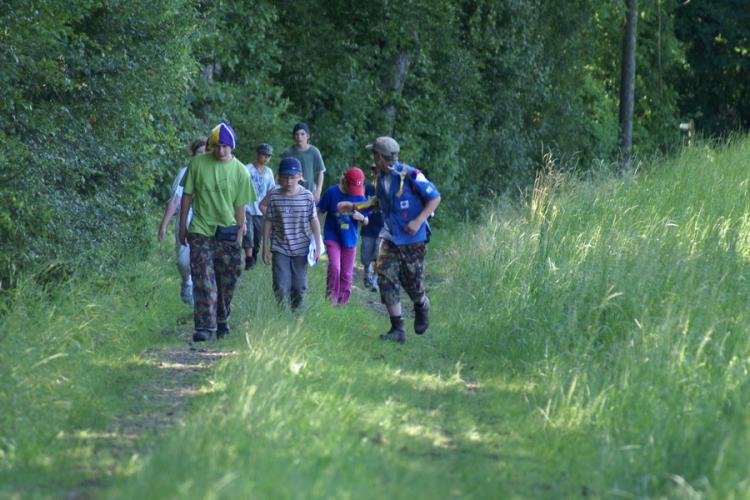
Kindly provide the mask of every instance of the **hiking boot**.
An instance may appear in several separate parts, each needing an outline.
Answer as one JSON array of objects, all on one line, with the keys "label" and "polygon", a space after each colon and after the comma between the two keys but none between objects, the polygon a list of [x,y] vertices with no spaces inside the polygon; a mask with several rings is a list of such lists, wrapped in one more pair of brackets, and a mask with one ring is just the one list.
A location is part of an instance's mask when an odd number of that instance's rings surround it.
[{"label": "hiking boot", "polygon": [[380,335],[380,339],[383,340],[395,341],[401,344],[405,343],[405,337],[404,322],[401,316],[390,316],[391,324],[391,329],[385,334]]},{"label": "hiking boot", "polygon": [[381,340],[385,340],[394,341],[401,344],[405,344],[405,330],[399,330],[392,328],[385,334],[381,334],[380,337]]},{"label": "hiking boot", "polygon": [[427,329],[429,324],[429,312],[430,304],[429,299],[425,295],[424,301],[421,305],[417,304],[414,305],[414,327],[415,333],[422,335]]},{"label": "hiking boot", "polygon": [[198,331],[194,332],[193,337],[193,341],[196,342],[202,342],[207,341],[211,339],[211,332],[210,332],[202,330]]},{"label": "hiking boot", "polygon": [[181,299],[184,303],[192,306],[194,302],[192,288],[193,290],[192,282],[188,281],[183,281],[181,286],[181,290],[180,295]]},{"label": "hiking boot", "polygon": [[230,329],[227,323],[219,323],[217,324],[217,328],[216,335],[217,339],[221,339],[225,337],[230,334]]}]

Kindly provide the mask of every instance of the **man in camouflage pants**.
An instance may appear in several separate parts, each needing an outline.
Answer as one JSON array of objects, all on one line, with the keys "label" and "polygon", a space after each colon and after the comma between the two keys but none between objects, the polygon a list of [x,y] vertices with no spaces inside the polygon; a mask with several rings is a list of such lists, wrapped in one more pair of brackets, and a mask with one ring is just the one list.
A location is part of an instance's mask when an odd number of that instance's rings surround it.
[{"label": "man in camouflage pants", "polygon": [[[210,340],[214,334],[220,339],[229,333],[228,321],[230,316],[233,293],[241,271],[243,254],[241,244],[245,222],[245,205],[256,200],[255,191],[244,165],[231,154],[235,146],[235,132],[229,124],[221,123],[210,133],[208,145],[209,153],[193,157],[183,180],[184,189],[181,209],[179,238],[181,243],[190,245],[191,269],[193,284],[195,330],[192,338],[195,342]],[[189,228],[186,227],[187,209],[193,203],[193,218]]]},{"label": "man in camouflage pants", "polygon": [[[414,329],[416,334],[424,334],[429,324],[429,313],[430,303],[424,289],[424,260],[429,233],[428,217],[435,211],[441,200],[440,194],[435,187],[419,170],[398,161],[400,146],[392,137],[378,137],[367,149],[371,150],[378,173],[376,184],[376,197],[384,219],[384,226],[380,234],[382,240],[376,266],[381,299],[389,312],[391,329],[379,338],[404,344],[406,337],[400,297],[400,287],[404,288],[414,305]],[[341,202],[338,210],[350,210],[354,208],[351,202]]]}]

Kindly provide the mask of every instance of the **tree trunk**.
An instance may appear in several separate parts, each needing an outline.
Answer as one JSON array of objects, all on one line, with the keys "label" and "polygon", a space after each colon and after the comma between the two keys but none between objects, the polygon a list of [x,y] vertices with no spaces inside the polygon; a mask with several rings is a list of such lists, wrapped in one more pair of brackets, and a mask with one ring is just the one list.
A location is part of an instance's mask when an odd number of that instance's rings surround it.
[{"label": "tree trunk", "polygon": [[626,20],[623,41],[622,68],[621,78],[619,118],[620,126],[620,145],[622,154],[621,171],[631,168],[631,156],[635,81],[636,65],[636,49],[638,6],[637,0],[625,0],[626,10]]},{"label": "tree trunk", "polygon": [[395,98],[402,93],[405,81],[411,62],[411,54],[406,51],[402,51],[396,57],[393,64],[393,74],[385,81],[385,88],[391,93],[391,97],[384,107],[384,110],[388,133],[393,134],[397,112]]}]

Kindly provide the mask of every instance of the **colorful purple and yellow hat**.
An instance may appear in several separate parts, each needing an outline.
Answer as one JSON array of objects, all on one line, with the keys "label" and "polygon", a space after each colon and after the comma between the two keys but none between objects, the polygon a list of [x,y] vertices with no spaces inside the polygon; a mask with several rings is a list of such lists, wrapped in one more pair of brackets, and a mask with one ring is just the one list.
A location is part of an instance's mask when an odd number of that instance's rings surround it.
[{"label": "colorful purple and yellow hat", "polygon": [[230,124],[221,122],[210,133],[208,142],[210,149],[219,144],[223,144],[228,146],[233,149],[235,149],[236,143],[236,134]]}]

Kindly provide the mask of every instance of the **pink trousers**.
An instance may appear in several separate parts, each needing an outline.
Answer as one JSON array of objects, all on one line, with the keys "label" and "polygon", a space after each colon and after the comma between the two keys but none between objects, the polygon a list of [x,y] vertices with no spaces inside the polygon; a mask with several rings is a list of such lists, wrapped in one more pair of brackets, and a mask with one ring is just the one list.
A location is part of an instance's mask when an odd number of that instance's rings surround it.
[{"label": "pink trousers", "polygon": [[338,242],[331,240],[324,240],[329,262],[327,272],[327,297],[335,304],[347,304],[351,294],[353,270],[356,253],[356,247],[350,248],[343,248]]}]

